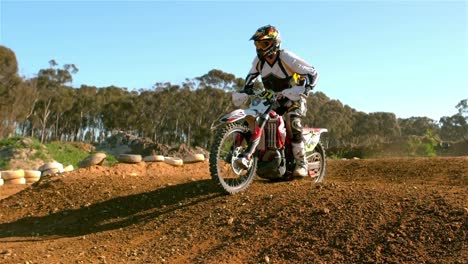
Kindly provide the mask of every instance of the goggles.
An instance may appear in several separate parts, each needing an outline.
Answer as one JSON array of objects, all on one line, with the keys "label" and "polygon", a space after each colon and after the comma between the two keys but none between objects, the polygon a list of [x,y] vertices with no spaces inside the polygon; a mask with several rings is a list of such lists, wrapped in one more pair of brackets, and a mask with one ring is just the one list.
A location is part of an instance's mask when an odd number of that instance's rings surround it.
[{"label": "goggles", "polygon": [[254,41],[254,42],[256,49],[265,50],[269,48],[273,43],[273,40],[261,40],[257,41]]}]

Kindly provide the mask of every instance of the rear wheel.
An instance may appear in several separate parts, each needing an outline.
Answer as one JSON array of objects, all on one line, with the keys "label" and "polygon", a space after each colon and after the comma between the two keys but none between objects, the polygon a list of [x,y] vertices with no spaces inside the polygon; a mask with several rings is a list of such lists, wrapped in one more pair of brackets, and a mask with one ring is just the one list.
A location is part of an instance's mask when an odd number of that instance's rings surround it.
[{"label": "rear wheel", "polygon": [[254,178],[257,164],[257,160],[254,156],[251,161],[248,169],[244,169],[238,166],[235,161],[240,158],[240,155],[244,153],[248,146],[248,139],[250,136],[250,132],[247,126],[236,123],[231,123],[219,129],[216,134],[211,148],[210,157],[210,171],[212,179],[218,182],[223,191],[229,194],[239,193],[249,187]]},{"label": "rear wheel", "polygon": [[308,164],[308,174],[314,182],[321,182],[324,180],[326,168],[326,160],[325,151],[321,143],[318,143],[314,150],[306,153],[306,156]]}]

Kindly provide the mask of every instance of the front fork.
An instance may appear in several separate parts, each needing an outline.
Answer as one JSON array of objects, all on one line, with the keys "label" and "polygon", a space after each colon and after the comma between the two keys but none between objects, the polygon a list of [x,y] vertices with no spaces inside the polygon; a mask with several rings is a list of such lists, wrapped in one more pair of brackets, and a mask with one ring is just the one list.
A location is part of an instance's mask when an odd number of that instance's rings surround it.
[{"label": "front fork", "polygon": [[[253,134],[250,138],[248,146],[244,154],[247,159],[250,160],[260,142],[260,141],[263,131],[265,125],[269,119],[269,111],[267,111],[267,113],[259,117],[259,121],[257,125],[257,122],[256,122]],[[241,135],[238,135],[236,139],[236,146],[240,146],[242,139]]]}]

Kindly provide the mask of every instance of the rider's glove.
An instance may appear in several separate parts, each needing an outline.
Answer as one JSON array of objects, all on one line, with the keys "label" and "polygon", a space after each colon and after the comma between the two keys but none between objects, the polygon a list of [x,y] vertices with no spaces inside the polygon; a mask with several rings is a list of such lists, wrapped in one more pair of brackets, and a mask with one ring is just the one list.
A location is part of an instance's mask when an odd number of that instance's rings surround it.
[{"label": "rider's glove", "polygon": [[265,99],[269,99],[273,97],[274,93],[273,91],[266,89],[261,93],[259,95],[260,97]]}]

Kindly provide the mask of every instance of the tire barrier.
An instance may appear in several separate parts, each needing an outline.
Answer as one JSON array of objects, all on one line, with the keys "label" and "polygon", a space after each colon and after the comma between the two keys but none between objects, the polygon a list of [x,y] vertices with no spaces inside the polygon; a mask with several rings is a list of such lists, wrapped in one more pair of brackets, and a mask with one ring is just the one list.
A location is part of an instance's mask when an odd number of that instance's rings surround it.
[{"label": "tire barrier", "polygon": [[164,162],[171,165],[176,166],[182,166],[183,164],[183,160],[179,158],[171,157],[165,157]]},{"label": "tire barrier", "polygon": [[73,165],[69,165],[65,167],[64,168],[64,172],[69,172],[74,170],[74,169]]},{"label": "tire barrier", "polygon": [[51,170],[58,170],[56,171],[60,173],[64,172],[64,168],[62,164],[58,162],[54,161],[53,162],[49,162],[44,164],[41,166],[40,166],[38,170],[44,173],[45,172]]},{"label": "tire barrier", "polygon": [[28,178],[24,178],[26,183],[34,183],[40,180],[40,177],[32,177]]},{"label": "tire barrier", "polygon": [[43,177],[52,176],[60,173],[62,172],[58,169],[51,168],[53,169],[47,169],[49,170],[42,171],[42,175]]},{"label": "tire barrier", "polygon": [[37,170],[24,170],[24,177],[27,178],[34,178],[41,177],[41,171]]},{"label": "tire barrier", "polygon": [[26,184],[26,180],[23,176],[23,178],[17,178],[8,180],[4,180],[4,185],[15,184]]},{"label": "tire barrier", "polygon": [[22,171],[21,169],[19,170],[14,170],[2,171],[1,176],[2,174],[2,179],[6,181],[22,178],[24,178],[25,173],[23,169]]},{"label": "tire barrier", "polygon": [[162,155],[151,155],[149,156],[145,156],[143,159],[143,161],[148,162],[160,162],[164,161],[164,156]]},{"label": "tire barrier", "polygon": [[64,172],[64,168],[62,164],[58,162],[54,161],[53,162],[49,162],[44,164],[41,166],[40,166],[38,170],[42,172],[42,177],[52,176]]},{"label": "tire barrier", "polygon": [[128,163],[138,163],[142,161],[142,157],[141,155],[129,154],[122,154],[118,155],[117,159],[119,162]]},{"label": "tire barrier", "polygon": [[105,153],[95,153],[91,155],[78,163],[78,167],[81,168],[89,167],[95,165],[102,165],[102,164],[107,156]]},{"label": "tire barrier", "polygon": [[26,183],[33,183],[39,181],[40,178],[42,173],[40,172],[42,171],[30,170],[25,170],[24,173],[24,177],[26,181]]},{"label": "tire barrier", "polygon": [[205,158],[204,154],[188,154],[188,155],[184,157],[183,162],[186,163],[191,163],[202,162],[206,159]]},{"label": "tire barrier", "polygon": [[[73,171],[74,169],[73,165],[69,165],[65,167],[60,163],[56,161],[48,162],[42,165],[36,170],[22,170],[24,169],[0,171],[0,186],[12,184],[30,184],[39,181],[42,177],[46,177],[67,172]],[[187,164],[206,161],[204,154],[188,154],[183,159],[176,157],[166,157],[163,155],[150,155],[143,158],[141,155],[135,154],[121,154],[116,157],[119,162],[134,164],[142,161],[149,162],[164,162],[170,165],[179,167]],[[105,153],[94,153],[78,163],[78,168],[83,168],[95,165],[102,165],[107,156]],[[139,173],[132,173],[131,176],[135,176]]]}]

